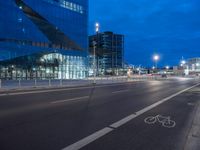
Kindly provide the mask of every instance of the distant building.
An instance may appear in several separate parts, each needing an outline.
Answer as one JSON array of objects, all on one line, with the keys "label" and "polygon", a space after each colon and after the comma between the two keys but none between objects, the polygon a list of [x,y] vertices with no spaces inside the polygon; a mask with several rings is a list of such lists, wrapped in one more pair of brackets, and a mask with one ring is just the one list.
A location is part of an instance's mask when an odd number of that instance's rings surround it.
[{"label": "distant building", "polygon": [[96,50],[96,61],[97,75],[117,75],[121,74],[124,67],[124,35],[118,34],[116,34],[112,32],[101,32],[103,33],[98,33],[95,35],[89,36],[90,59],[91,73],[92,73],[94,53],[94,40],[96,44],[96,46],[95,44]]},{"label": "distant building", "polygon": [[178,75],[184,75],[184,70],[182,66],[173,66],[173,74]]},{"label": "distant building", "polygon": [[186,71],[187,72],[190,74],[193,74],[200,73],[200,57],[196,57],[198,58],[192,58],[188,59],[185,65]]},{"label": "distant building", "polygon": [[200,57],[196,57],[198,58],[191,58],[186,61],[184,60],[182,60],[180,66],[177,66],[173,68],[174,73],[178,75],[200,75]]}]

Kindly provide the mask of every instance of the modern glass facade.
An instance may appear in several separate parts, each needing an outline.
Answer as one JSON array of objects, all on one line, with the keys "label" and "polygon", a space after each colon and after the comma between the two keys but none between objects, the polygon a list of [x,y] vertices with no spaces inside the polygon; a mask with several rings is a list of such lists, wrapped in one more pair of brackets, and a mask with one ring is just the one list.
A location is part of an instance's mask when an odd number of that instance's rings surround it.
[{"label": "modern glass facade", "polygon": [[88,45],[88,30],[87,32],[88,24],[88,0],[8,0],[4,1],[0,1],[0,78],[5,79],[30,79],[39,78],[43,79],[50,78],[58,79],[83,78],[87,75],[87,63],[88,65],[87,57],[88,53],[87,49]]},{"label": "modern glass facade", "polygon": [[98,33],[95,35],[89,36],[89,40],[90,54],[91,54],[90,58],[91,66],[93,65],[93,61],[94,47],[93,43],[95,40],[96,44],[95,46],[96,52],[96,61],[97,71],[97,75],[107,75],[105,74],[119,75],[119,72],[122,72],[124,67],[124,35],[118,34],[116,34],[112,32],[101,32],[103,33]]}]

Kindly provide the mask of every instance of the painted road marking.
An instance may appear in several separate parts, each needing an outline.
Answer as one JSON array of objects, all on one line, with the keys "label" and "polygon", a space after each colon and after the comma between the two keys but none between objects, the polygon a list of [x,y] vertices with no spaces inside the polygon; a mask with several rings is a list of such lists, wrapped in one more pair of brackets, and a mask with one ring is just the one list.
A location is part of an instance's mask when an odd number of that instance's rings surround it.
[{"label": "painted road marking", "polygon": [[82,140],[78,141],[77,142],[62,149],[63,150],[78,150],[89,144],[98,139],[114,130],[114,129],[119,127],[130,121],[139,116],[152,109],[169,100],[191,89],[200,85],[200,83],[197,84],[192,86],[174,94],[155,103],[139,111],[124,118],[119,121],[116,122],[110,125],[110,127],[107,127],[92,134],[87,137],[83,138]]},{"label": "painted road marking", "polygon": [[136,114],[132,114],[122,119],[121,120],[114,123],[110,125],[110,127],[115,128],[117,128],[128,122],[137,117],[137,115]]},{"label": "painted road marking", "polygon": [[74,101],[84,99],[88,99],[90,97],[88,96],[82,96],[84,97],[71,98],[73,99],[60,100],[52,102],[51,103],[51,104],[64,103],[62,102]]},{"label": "painted road marking", "polygon": [[170,128],[174,128],[176,126],[176,122],[172,120],[171,120],[169,116],[166,117],[161,115],[158,115],[154,116],[150,116],[144,119],[144,122],[147,124],[156,124],[154,123],[159,122],[163,127]]},{"label": "painted road marking", "polygon": [[128,89],[126,90],[122,90],[111,92],[114,94],[126,92],[130,91]]},{"label": "painted road marking", "polygon": [[62,149],[63,150],[77,150],[83,147],[96,140],[112,131],[114,130],[108,127],[105,128],[104,128],[98,131],[83,139],[67,147]]},{"label": "painted road marking", "polygon": [[[88,87],[75,87],[71,88],[57,89],[44,90],[38,91],[34,91],[22,92],[18,92],[8,93],[0,94],[0,96],[6,96],[21,95],[29,94],[44,93],[52,92],[63,91],[77,90],[84,89],[92,89],[93,87],[94,86],[90,86]],[[126,83],[119,84],[103,85],[96,85],[95,88],[109,87],[121,85],[127,84],[131,84],[128,82],[124,82]]]}]

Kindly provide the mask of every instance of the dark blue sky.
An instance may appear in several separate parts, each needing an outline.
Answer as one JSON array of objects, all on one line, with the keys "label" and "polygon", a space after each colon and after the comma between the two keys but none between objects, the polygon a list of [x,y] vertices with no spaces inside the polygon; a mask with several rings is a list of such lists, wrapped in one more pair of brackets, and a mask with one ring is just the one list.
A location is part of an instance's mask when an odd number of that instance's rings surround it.
[{"label": "dark blue sky", "polygon": [[192,57],[200,57],[200,0],[90,0],[89,31],[90,35],[94,33],[94,24],[97,20],[101,26],[100,31],[113,31],[125,35],[125,58],[128,63],[138,65],[149,66],[153,66],[152,57],[153,53],[157,53],[161,55],[161,60],[159,61],[159,65],[174,65],[178,64],[182,56],[186,59]]}]

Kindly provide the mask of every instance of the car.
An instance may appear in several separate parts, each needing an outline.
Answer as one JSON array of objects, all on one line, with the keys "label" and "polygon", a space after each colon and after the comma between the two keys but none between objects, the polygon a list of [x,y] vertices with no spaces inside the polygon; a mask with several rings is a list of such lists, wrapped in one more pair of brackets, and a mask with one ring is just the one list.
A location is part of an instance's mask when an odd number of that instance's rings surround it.
[{"label": "car", "polygon": [[163,78],[167,78],[167,75],[166,74],[162,74],[161,77]]}]

